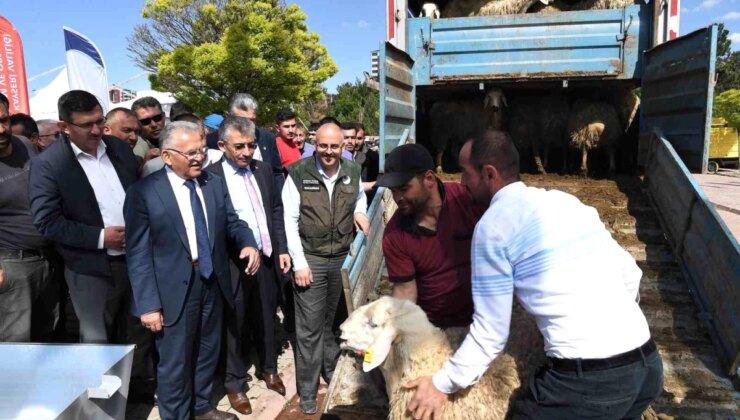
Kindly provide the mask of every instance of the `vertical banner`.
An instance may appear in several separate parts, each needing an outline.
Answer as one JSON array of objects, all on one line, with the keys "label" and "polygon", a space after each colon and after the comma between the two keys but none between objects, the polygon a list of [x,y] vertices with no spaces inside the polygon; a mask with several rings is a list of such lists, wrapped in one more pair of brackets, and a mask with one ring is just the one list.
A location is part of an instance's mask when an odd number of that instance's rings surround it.
[{"label": "vertical banner", "polygon": [[0,16],[0,93],[4,94],[9,100],[9,114],[21,113],[30,114],[29,102],[23,51],[20,36],[12,24],[5,17]]},{"label": "vertical banner", "polygon": [[107,70],[102,55],[94,43],[83,35],[69,28],[63,27],[64,31],[66,55],[66,63],[69,85],[69,90],[83,90],[91,93],[96,96],[102,107],[105,114],[109,109],[109,89],[107,75]]}]

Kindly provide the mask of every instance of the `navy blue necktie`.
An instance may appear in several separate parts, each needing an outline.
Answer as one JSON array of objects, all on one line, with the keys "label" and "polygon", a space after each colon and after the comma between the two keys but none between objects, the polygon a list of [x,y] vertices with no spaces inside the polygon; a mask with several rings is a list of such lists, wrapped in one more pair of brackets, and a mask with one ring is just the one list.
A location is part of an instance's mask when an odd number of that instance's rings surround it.
[{"label": "navy blue necktie", "polygon": [[194,220],[197,246],[198,256],[198,265],[201,276],[207,279],[211,277],[213,270],[209,238],[204,211],[199,198],[196,192],[196,188],[195,181],[191,179],[185,182],[186,187],[190,190],[190,199]]}]

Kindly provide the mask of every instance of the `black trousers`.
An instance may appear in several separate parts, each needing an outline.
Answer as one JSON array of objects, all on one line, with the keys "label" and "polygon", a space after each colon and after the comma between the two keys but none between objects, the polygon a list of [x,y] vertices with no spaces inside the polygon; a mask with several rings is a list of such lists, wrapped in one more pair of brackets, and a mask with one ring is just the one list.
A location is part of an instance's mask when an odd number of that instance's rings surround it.
[{"label": "black trousers", "polygon": [[275,319],[279,289],[275,266],[275,254],[270,257],[262,257],[260,268],[254,276],[246,276],[243,265],[238,271],[238,279],[234,285],[235,308],[226,308],[226,371],[224,387],[228,393],[246,391],[246,377],[249,351],[253,346],[259,359],[254,362],[257,372],[277,373],[277,354],[275,338]]},{"label": "black trousers", "polygon": [[512,419],[640,419],[642,412],[661,394],[663,387],[663,368],[660,356],[657,350],[648,355],[642,354],[641,360],[626,365],[595,371],[569,371],[552,368],[541,368],[530,381],[527,399],[514,403]]},{"label": "black trousers", "polygon": [[154,336],[151,331],[141,325],[141,320],[130,313],[131,298],[131,288],[125,260],[118,258],[110,258],[111,276],[94,276],[77,273],[65,267],[65,275],[73,306],[80,323],[80,342],[85,343],[98,343],[135,344],[134,361],[131,374],[132,380],[154,378],[153,354],[154,348]]}]

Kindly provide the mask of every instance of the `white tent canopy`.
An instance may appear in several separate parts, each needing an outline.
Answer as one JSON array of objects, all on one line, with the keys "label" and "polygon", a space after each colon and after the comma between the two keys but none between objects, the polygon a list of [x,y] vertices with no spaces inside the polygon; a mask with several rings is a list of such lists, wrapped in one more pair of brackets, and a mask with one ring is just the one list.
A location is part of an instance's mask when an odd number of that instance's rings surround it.
[{"label": "white tent canopy", "polygon": [[[30,105],[31,115],[35,120],[46,119],[58,119],[58,111],[57,104],[59,97],[70,90],[66,68],[65,66],[48,85],[36,91],[30,99]],[[166,115],[168,115],[171,105],[177,101],[171,93],[151,90],[139,90],[134,100],[127,101],[119,103],[110,103],[111,109],[117,107],[124,107],[130,109],[135,100],[142,97],[151,96],[157,99],[161,104]]]}]

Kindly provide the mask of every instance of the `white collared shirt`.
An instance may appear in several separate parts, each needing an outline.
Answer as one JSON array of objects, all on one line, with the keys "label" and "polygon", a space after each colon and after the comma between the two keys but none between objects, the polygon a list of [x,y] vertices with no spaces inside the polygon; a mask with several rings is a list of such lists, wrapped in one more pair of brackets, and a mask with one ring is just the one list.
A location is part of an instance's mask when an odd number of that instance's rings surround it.
[{"label": "white collared shirt", "polygon": [[[257,216],[246,186],[244,177],[241,172],[241,169],[234,165],[227,159],[223,159],[221,164],[224,172],[224,176],[234,209],[241,220],[245,221],[253,231],[255,240],[257,244],[257,249],[262,250],[262,244]],[[272,214],[269,210],[265,208],[260,188],[251,169],[248,165],[245,169],[248,174],[248,178],[257,193],[260,204],[265,211],[265,216],[268,217]]]},{"label": "white collared shirt", "polygon": [[472,270],[471,284],[475,310],[470,332],[458,350],[433,377],[435,387],[446,393],[451,393],[477,382],[497,355],[503,350],[508,337],[514,296],[519,300],[526,311],[534,316],[544,338],[546,354],[551,357],[573,359],[605,358],[635,349],[650,339],[648,324],[636,300],[642,273],[632,256],[613,239],[594,208],[586,205],[570,194],[525,186],[522,182],[514,182],[495,194],[488,209],[475,228],[471,252]]},{"label": "white collared shirt", "polygon": [[[125,226],[125,221],[123,215],[123,206],[125,198],[125,191],[114,167],[107,153],[107,146],[101,139],[96,150],[96,156],[86,153],[70,141],[71,148],[77,160],[81,166],[94,192],[103,221],[104,227],[117,226]],[[104,249],[104,230],[101,229],[98,242],[98,249]],[[124,251],[120,249],[107,249],[108,255],[124,255]]]},{"label": "white collared shirt", "polygon": [[[308,267],[300,238],[298,222],[300,214],[301,196],[295,184],[288,174],[282,192],[282,199],[284,207],[284,216],[286,236],[287,240],[289,253],[293,262],[293,270],[297,271]],[[338,175],[341,168],[341,163],[334,176],[328,176],[321,166],[317,159],[316,165],[319,173],[327,189],[330,203],[332,198],[334,187],[338,179]],[[367,208],[367,199],[360,180],[358,187],[358,195],[355,201],[355,205],[354,214],[366,214]]]},{"label": "white collared shirt", "polygon": [[[185,227],[192,259],[194,261],[198,259],[197,238],[195,227],[194,217],[190,200],[190,189],[185,185],[186,180],[178,175],[171,168],[166,167],[166,173],[173,190]],[[196,189],[196,193],[200,200],[206,222],[207,229],[210,229],[207,224],[208,219],[207,210],[203,196],[202,190],[197,180],[195,181]]]}]

